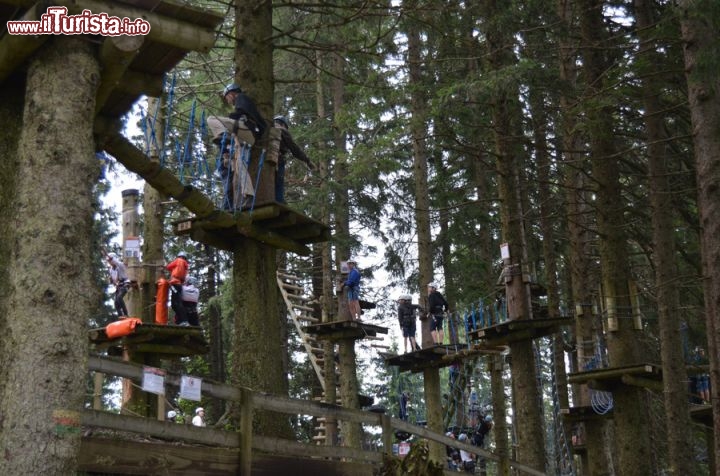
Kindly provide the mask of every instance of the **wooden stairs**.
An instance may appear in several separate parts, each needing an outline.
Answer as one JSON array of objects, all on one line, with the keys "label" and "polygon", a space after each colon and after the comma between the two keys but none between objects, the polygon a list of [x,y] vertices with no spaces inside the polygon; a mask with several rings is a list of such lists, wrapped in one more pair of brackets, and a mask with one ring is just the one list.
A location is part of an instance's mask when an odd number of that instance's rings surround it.
[{"label": "wooden stairs", "polygon": [[[304,296],[304,289],[301,285],[301,278],[281,269],[277,273],[277,283],[291,319],[307,353],[311,364],[315,372],[324,394],[314,400],[325,401],[325,385],[324,354],[323,343],[318,341],[313,335],[304,331],[304,327],[309,323],[318,323],[320,320],[310,314],[315,310],[312,306],[312,297]],[[317,418],[316,434],[312,439],[319,444],[323,444],[325,440],[325,418]],[[335,379],[338,384],[336,392],[337,398],[336,403],[341,404],[339,397],[339,379]]]}]

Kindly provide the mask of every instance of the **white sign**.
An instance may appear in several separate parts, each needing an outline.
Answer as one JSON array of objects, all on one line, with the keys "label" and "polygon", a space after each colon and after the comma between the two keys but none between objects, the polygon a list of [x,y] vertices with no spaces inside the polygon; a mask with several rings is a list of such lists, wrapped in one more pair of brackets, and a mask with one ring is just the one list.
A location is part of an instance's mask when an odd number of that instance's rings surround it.
[{"label": "white sign", "polygon": [[189,400],[197,401],[201,401],[201,393],[202,379],[194,377],[188,376],[182,376],[181,379],[180,393],[180,397]]},{"label": "white sign", "polygon": [[165,370],[146,366],[143,369],[142,390],[146,392],[161,395],[165,395],[164,380],[166,374]]},{"label": "white sign", "polygon": [[127,258],[138,258],[140,255],[140,239],[137,237],[128,237],[125,242],[124,251],[124,256]]},{"label": "white sign", "polygon": [[347,261],[341,261],[340,264],[340,270],[341,274],[348,274],[350,270],[348,266]]},{"label": "white sign", "polygon": [[501,253],[501,257],[503,260],[510,259],[509,243],[502,243],[500,246]]}]

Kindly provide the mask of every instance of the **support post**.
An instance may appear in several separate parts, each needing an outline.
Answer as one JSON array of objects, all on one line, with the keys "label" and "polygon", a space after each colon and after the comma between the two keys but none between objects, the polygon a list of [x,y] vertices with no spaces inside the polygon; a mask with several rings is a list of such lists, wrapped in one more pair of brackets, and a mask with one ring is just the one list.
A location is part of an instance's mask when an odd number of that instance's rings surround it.
[{"label": "support post", "polygon": [[253,399],[252,392],[246,388],[241,388],[240,427],[240,476],[250,476],[252,464],[252,443]]}]

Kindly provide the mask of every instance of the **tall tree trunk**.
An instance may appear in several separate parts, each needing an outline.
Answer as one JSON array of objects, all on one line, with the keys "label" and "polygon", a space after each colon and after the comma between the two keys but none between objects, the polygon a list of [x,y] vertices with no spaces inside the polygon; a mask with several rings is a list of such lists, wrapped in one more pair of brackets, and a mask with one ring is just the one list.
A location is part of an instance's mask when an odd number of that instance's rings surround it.
[{"label": "tall tree trunk", "polygon": [[[587,93],[586,110],[589,134],[593,177],[596,184],[596,212],[598,232],[600,236],[600,254],[603,298],[607,321],[607,340],[610,365],[614,367],[637,364],[641,359],[636,337],[639,330],[634,328],[629,288],[630,275],[628,264],[623,213],[625,209],[621,194],[619,166],[615,146],[613,116],[614,106],[605,99],[604,80],[606,61],[603,56],[607,33],[605,29],[602,9],[605,3],[600,0],[582,0],[581,30],[583,43],[583,56]],[[651,455],[649,446],[647,409],[643,404],[643,389],[633,386],[620,386],[613,391],[617,452],[619,468],[623,475],[634,476],[651,474],[651,465],[638,465],[637,461],[650,461]]]},{"label": "tall tree trunk", "polygon": [[698,191],[698,204],[700,219],[703,281],[710,367],[711,397],[713,412],[715,468],[720,468],[720,322],[720,245],[718,241],[720,234],[720,140],[720,127],[720,80],[715,67],[718,61],[717,39],[718,11],[713,2],[706,0],[697,1],[681,0],[679,4],[682,13],[681,24],[689,102],[693,128],[693,140]]},{"label": "tall tree trunk", "polygon": [[28,69],[23,126],[19,142],[16,205],[10,227],[13,233],[8,284],[11,293],[5,316],[8,347],[6,352],[14,358],[5,361],[6,388],[0,408],[2,415],[0,474],[14,475],[45,474],[72,474],[75,470],[80,440],[80,412],[84,404],[87,362],[87,317],[95,306],[93,295],[92,254],[92,188],[100,173],[92,135],[95,100],[99,71],[94,45],[81,38],[54,37],[32,61]]},{"label": "tall tree trunk", "polygon": [[675,259],[674,224],[676,214],[673,205],[673,191],[668,177],[673,168],[666,149],[667,138],[663,121],[663,108],[659,99],[665,86],[661,82],[658,69],[663,62],[658,52],[661,46],[653,36],[655,21],[653,13],[656,4],[647,0],[634,0],[634,6],[638,34],[641,40],[638,65],[642,70],[647,150],[650,176],[650,197],[653,209],[652,213],[656,290],[661,342],[666,432],[668,440],[668,461],[671,474],[697,474],[699,469],[694,465],[693,450],[692,423],[687,402],[687,373],[684,363],[680,329],[681,324],[677,267]]},{"label": "tall tree trunk", "polygon": [[[287,375],[283,372],[282,357],[285,347],[282,337],[282,327],[286,324],[279,319],[278,300],[276,250],[272,247],[254,240],[244,238],[238,240],[234,253],[233,281],[234,287],[234,324],[235,334],[230,381],[234,384],[279,395],[288,395]],[[273,89],[272,44],[268,39],[272,26],[272,3],[259,0],[244,1],[238,0],[236,6],[235,80],[255,101],[261,114],[266,118],[273,117]],[[287,418],[257,411],[254,426],[259,433],[269,436],[288,436],[292,435]],[[260,183],[256,190],[258,203],[274,199],[274,169],[268,166],[261,169]],[[265,145],[261,139],[255,146],[252,153],[251,176],[258,172],[260,151]]]},{"label": "tall tree trunk", "polygon": [[[523,215],[521,207],[519,170],[521,166],[520,151],[516,137],[520,137],[518,118],[522,116],[516,98],[518,94],[513,89],[500,86],[493,93],[491,108],[495,141],[496,163],[502,223],[502,237],[509,247],[510,258],[505,260],[504,274],[509,319],[531,319],[529,288],[524,276],[528,273]],[[543,426],[541,408],[541,397],[536,379],[537,367],[532,340],[510,343],[513,394],[517,439],[517,457],[520,462],[541,470],[545,467]],[[484,5],[487,24],[488,62],[494,72],[510,66],[515,62],[511,52],[512,39],[506,26],[501,25],[499,19],[503,14],[502,7],[494,0],[486,0]]]},{"label": "tall tree trunk", "polygon": [[[595,227],[594,218],[589,208],[591,200],[588,192],[587,178],[581,152],[583,145],[578,129],[577,104],[577,87],[578,51],[574,34],[576,30],[575,21],[574,2],[567,0],[557,0],[557,12],[561,19],[559,47],[560,78],[564,86],[560,96],[563,160],[565,173],[566,205],[569,274],[571,285],[571,302],[575,311],[576,360],[573,365],[579,370],[584,370],[584,365],[593,358],[596,333],[592,289],[596,288],[591,275],[590,246],[595,237],[593,231]],[[611,474],[612,465],[604,444],[607,422],[602,419],[593,419],[580,424],[578,428],[585,436],[586,454],[580,455],[583,474],[604,475]],[[574,402],[577,407],[589,407],[591,403],[588,386],[584,384],[573,387]]]},{"label": "tall tree trunk", "polygon": [[[413,154],[413,170],[415,185],[415,217],[418,240],[418,251],[420,290],[420,302],[427,302],[427,285],[433,278],[430,218],[429,207],[427,150],[425,142],[427,131],[426,123],[427,117],[425,102],[422,92],[421,43],[419,32],[414,24],[408,30],[408,52],[409,86],[411,90],[411,131]],[[423,371],[427,425],[432,431],[441,432],[443,428],[442,407],[439,372],[438,368],[428,368]],[[430,331],[430,319],[421,320],[421,330],[422,348],[431,346],[433,341]],[[436,461],[445,461],[445,448],[441,445],[430,441],[430,458]]]}]

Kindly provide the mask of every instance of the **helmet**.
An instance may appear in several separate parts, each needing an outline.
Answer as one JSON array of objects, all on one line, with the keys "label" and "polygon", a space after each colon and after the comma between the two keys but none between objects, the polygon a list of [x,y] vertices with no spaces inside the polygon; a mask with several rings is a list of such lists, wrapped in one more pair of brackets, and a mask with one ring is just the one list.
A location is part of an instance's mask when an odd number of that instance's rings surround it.
[{"label": "helmet", "polygon": [[458,436],[458,440],[461,441],[466,441],[468,437],[467,434],[463,433],[462,433]]},{"label": "helmet", "polygon": [[235,91],[241,91],[241,90],[240,86],[233,82],[225,86],[222,93],[223,97],[227,96],[228,93]]},{"label": "helmet", "polygon": [[357,261],[353,258],[349,258],[347,261],[348,264],[352,263],[353,264],[357,264]]},{"label": "helmet", "polygon": [[492,421],[492,417],[490,415],[486,415],[484,418],[485,423],[486,422],[490,422]]},{"label": "helmet", "polygon": [[113,253],[109,253],[107,256],[109,259],[114,261],[118,259],[118,258],[117,254]]},{"label": "helmet", "polygon": [[182,251],[181,251],[177,253],[177,257],[187,258],[187,256],[186,252]]},{"label": "helmet", "polygon": [[289,122],[285,116],[282,115],[278,115],[273,118],[274,122],[278,122],[282,123],[285,127],[289,129]]},{"label": "helmet", "polygon": [[194,277],[190,276],[186,278],[185,283],[185,284],[190,285],[194,285],[196,284],[196,280]]},{"label": "helmet", "polygon": [[167,417],[168,419],[172,419],[176,417],[177,416],[177,412],[173,411],[175,410],[171,410],[167,412]]},{"label": "helmet", "polygon": [[448,437],[454,438],[454,435],[452,431],[449,431],[444,435]]},{"label": "helmet", "polygon": [[409,295],[405,294],[401,295],[400,295],[398,299],[400,300],[404,300],[409,301],[413,298]]},{"label": "helmet", "polygon": [[428,282],[428,287],[430,287],[434,289],[438,289],[438,284],[435,282],[430,282],[429,284]]},{"label": "helmet", "polygon": [[197,409],[196,407],[195,414],[199,414],[202,410],[204,413],[204,408],[200,407],[198,407]]}]

